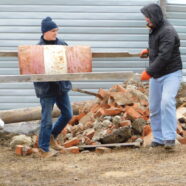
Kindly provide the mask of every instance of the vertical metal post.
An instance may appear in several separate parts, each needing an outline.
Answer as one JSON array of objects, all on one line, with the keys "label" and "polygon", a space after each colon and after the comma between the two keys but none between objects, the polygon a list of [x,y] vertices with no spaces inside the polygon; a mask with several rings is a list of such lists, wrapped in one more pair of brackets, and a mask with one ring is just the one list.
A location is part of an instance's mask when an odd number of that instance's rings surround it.
[{"label": "vertical metal post", "polygon": [[162,10],[165,17],[166,17],[166,10],[167,0],[159,0],[159,4]]}]

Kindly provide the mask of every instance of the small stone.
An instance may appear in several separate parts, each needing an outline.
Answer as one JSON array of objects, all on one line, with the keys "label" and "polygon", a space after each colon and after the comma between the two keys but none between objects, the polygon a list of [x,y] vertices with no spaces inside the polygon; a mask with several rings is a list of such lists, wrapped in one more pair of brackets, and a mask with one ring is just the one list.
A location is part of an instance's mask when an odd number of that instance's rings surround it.
[{"label": "small stone", "polygon": [[109,120],[105,120],[102,122],[102,126],[105,127],[109,127],[109,126],[111,123],[111,121]]},{"label": "small stone", "polygon": [[110,120],[111,122],[112,117],[110,116],[105,116],[104,119],[106,120]]},{"label": "small stone", "polygon": [[141,135],[143,131],[144,126],[146,125],[146,121],[144,119],[140,118],[136,119],[132,124],[132,128],[134,132],[134,134],[140,134]]},{"label": "small stone", "polygon": [[25,135],[17,135],[19,136],[14,136],[11,141],[10,143],[10,147],[14,149],[16,146],[17,145],[24,145],[31,146],[32,144],[32,138]]},{"label": "small stone", "polygon": [[121,121],[121,117],[119,116],[114,116],[113,119],[113,124],[115,124],[116,126],[120,126],[119,125]]}]

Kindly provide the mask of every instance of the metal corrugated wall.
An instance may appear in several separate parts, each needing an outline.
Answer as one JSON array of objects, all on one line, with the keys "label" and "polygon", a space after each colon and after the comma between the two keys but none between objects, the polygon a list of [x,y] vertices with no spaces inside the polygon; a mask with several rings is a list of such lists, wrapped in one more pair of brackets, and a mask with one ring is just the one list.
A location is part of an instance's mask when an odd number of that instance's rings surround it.
[{"label": "metal corrugated wall", "polygon": [[[145,47],[147,47],[148,31],[145,27],[145,22],[143,16],[140,12],[141,7],[151,2],[158,2],[155,0],[142,0],[138,1],[110,0],[55,0],[49,1],[39,0],[0,0],[0,50],[7,49],[16,49],[18,45],[36,44],[40,36],[40,25],[41,19],[47,16],[51,16],[60,27],[60,37],[64,39],[70,45],[90,45],[94,51],[128,51],[132,53],[138,52]],[[0,83],[0,109],[9,109],[25,107],[38,105],[39,101],[35,96],[35,94],[32,83]],[[123,58],[119,59],[94,59],[93,64],[93,72],[114,71],[125,71],[132,70],[136,72],[141,72],[148,64],[147,60],[136,58]],[[0,74],[19,74],[17,58],[0,58]],[[96,92],[98,88],[110,88],[115,82],[108,81],[104,82],[100,81],[89,82],[85,81],[83,82],[73,82],[73,86],[76,87]],[[83,94],[72,92],[70,91],[71,101],[78,101],[86,99],[93,98]]]},{"label": "metal corrugated wall", "polygon": [[179,35],[181,42],[181,50],[183,65],[183,81],[186,82],[186,2],[185,0],[185,4],[170,4],[168,3],[166,7],[166,15],[169,21],[173,24]]}]

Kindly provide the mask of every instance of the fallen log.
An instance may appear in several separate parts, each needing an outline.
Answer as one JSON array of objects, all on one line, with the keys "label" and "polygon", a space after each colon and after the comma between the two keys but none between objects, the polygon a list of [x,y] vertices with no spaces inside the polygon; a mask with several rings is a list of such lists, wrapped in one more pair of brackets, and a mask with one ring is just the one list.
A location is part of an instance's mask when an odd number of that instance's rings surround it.
[{"label": "fallen log", "polygon": [[[0,117],[4,122],[6,124],[10,123],[14,123],[18,122],[27,121],[40,120],[41,118],[41,107],[39,106],[35,107],[32,107],[20,109],[6,110],[1,110],[0,113]],[[89,103],[89,105],[93,104],[93,103],[92,99],[90,102],[90,100],[88,101],[76,102],[72,103],[73,113],[74,115],[79,114],[79,109],[88,103]],[[52,112],[52,117],[58,117],[60,114],[60,112],[56,105],[55,107],[54,105],[53,114]]]}]

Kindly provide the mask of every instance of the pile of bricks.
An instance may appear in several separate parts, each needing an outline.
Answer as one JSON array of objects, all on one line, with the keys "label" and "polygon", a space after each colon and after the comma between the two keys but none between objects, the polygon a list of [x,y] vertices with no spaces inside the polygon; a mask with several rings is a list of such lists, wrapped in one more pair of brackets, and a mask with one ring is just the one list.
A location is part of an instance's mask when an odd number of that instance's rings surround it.
[{"label": "pile of bricks", "polygon": [[[79,153],[82,151],[81,146],[98,146],[95,150],[98,152],[110,152],[111,149],[104,147],[99,146],[101,144],[111,144],[140,142],[141,145],[146,146],[150,144],[152,140],[152,133],[150,125],[147,93],[148,91],[148,84],[142,84],[139,82],[130,82],[123,84],[114,85],[110,90],[99,89],[97,99],[93,101],[91,101],[79,108],[79,115],[75,115],[67,125],[65,129],[61,133],[58,138],[59,143],[65,147],[60,153]],[[181,113],[178,117],[177,140],[182,144],[186,144],[186,104],[182,104],[177,110]],[[30,150],[28,147],[28,152],[24,152],[26,148],[22,147],[22,152],[20,147],[18,145],[17,154],[22,155],[26,155],[30,154]],[[37,148],[37,138],[35,138],[34,147]]]},{"label": "pile of bricks", "polygon": [[98,94],[99,99],[92,105],[87,108],[86,105],[80,109],[79,115],[73,116],[73,118],[62,132],[58,141],[63,144],[66,149],[73,146],[102,144],[114,143],[133,142],[151,134],[151,129],[149,125],[149,118],[148,101],[145,93],[147,89],[142,86],[133,85],[130,83],[128,84],[115,85],[108,90],[99,89]]}]

